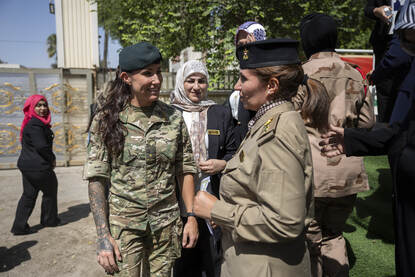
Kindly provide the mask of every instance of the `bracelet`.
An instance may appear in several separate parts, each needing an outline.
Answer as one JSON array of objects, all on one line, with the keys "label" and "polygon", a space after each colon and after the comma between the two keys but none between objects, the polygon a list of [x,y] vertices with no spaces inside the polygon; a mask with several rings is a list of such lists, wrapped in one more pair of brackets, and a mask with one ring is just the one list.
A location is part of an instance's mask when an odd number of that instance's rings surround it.
[{"label": "bracelet", "polygon": [[195,213],[191,212],[187,212],[186,215],[188,217],[192,216],[195,217],[196,217]]}]

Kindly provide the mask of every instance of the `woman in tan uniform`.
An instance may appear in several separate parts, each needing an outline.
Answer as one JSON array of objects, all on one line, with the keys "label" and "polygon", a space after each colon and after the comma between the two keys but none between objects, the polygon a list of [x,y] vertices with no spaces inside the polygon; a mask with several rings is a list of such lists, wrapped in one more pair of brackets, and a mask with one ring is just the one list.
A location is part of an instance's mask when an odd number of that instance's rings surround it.
[{"label": "woman in tan uniform", "polygon": [[243,45],[236,50],[240,65],[240,78],[234,89],[241,90],[241,98],[245,109],[258,111],[248,125],[249,130],[239,149],[224,169],[220,188],[220,199],[203,192],[198,193],[194,201],[194,211],[197,216],[212,220],[224,230],[222,245],[224,253],[221,276],[310,276],[310,261],[305,239],[305,231],[312,215],[312,165],[310,148],[304,123],[299,113],[295,111],[290,99],[296,94],[298,87],[303,81],[304,75],[299,62],[297,50],[298,42],[290,39],[272,39]]}]

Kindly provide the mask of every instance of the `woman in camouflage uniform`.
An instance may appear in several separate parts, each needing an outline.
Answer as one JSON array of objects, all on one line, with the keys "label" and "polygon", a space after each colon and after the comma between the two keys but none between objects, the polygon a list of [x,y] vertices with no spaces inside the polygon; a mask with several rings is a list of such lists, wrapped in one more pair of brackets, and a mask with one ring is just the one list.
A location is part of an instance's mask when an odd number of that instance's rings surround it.
[{"label": "woman in camouflage uniform", "polygon": [[[142,42],[123,49],[119,55],[120,70],[109,88],[106,98],[97,112],[89,128],[91,136],[88,148],[88,156],[84,171],[84,177],[89,180],[89,192],[90,204],[98,233],[97,248],[98,261],[108,274],[115,273],[120,276],[169,276],[175,259],[180,256],[181,244],[186,248],[194,247],[198,236],[197,221],[191,217],[184,226],[182,242],[180,241],[182,226],[178,204],[175,193],[176,179],[182,187],[182,196],[187,208],[193,206],[194,186],[193,175],[196,171],[190,142],[186,127],[180,112],[158,100],[162,79],[160,68],[161,55],[158,49],[149,43]],[[108,179],[110,183],[108,199],[105,195]]]}]

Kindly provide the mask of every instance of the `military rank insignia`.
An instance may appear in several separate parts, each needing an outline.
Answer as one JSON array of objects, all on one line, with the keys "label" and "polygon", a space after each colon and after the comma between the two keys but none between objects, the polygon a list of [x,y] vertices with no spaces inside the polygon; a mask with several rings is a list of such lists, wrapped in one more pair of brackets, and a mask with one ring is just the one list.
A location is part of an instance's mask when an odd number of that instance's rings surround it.
[{"label": "military rank insignia", "polygon": [[249,56],[248,55],[248,49],[244,49],[243,52],[243,60],[248,60]]},{"label": "military rank insignia", "polygon": [[269,126],[272,121],[273,121],[273,118],[269,119],[264,125],[264,130],[266,133],[269,129]]}]

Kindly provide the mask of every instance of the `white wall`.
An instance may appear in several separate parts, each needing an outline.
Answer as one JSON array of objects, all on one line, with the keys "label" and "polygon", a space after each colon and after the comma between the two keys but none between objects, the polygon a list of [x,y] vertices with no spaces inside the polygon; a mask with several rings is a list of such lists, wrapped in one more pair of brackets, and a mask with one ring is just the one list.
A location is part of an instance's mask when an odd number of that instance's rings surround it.
[{"label": "white wall", "polygon": [[86,0],[55,0],[56,33],[57,39],[57,64],[59,68],[91,68],[99,66],[98,28],[97,8],[97,4],[92,4]]}]

